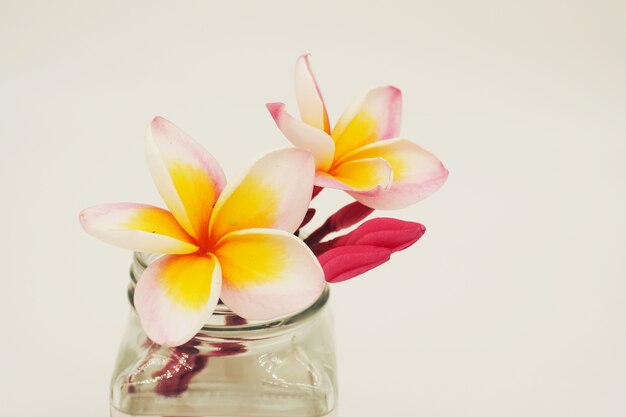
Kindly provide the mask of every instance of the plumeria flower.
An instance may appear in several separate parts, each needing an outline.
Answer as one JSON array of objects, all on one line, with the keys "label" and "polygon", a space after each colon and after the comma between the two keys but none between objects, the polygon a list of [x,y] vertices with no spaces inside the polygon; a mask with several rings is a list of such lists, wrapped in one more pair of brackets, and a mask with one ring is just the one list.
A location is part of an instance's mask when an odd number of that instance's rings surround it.
[{"label": "plumeria flower", "polygon": [[345,190],[359,202],[376,209],[396,209],[405,207],[425,198],[440,188],[447,179],[448,171],[435,156],[408,140],[399,138],[401,114],[401,91],[391,85],[372,89],[349,106],[331,130],[328,115],[321,92],[311,70],[307,53],[297,60],[295,71],[295,91],[301,119],[296,119],[287,112],[283,103],[269,103],[267,107],[278,126],[286,137],[297,147],[308,150],[314,155],[316,168],[315,186]]},{"label": "plumeria flower", "polygon": [[202,327],[220,299],[235,313],[246,319],[261,320],[288,314],[308,306],[322,293],[325,278],[320,264],[309,248],[293,234],[302,221],[309,205],[314,179],[314,160],[308,151],[289,149],[272,152],[256,161],[239,180],[227,184],[221,167],[207,151],[167,120],[157,116],[148,128],[147,157],[151,174],[169,211],[153,206],[130,203],[100,205],[84,210],[79,217],[85,230],[99,239],[125,248],[164,255],[148,266],[136,286],[134,304],[144,329],[152,340],[162,345],[177,346],[191,339]]}]

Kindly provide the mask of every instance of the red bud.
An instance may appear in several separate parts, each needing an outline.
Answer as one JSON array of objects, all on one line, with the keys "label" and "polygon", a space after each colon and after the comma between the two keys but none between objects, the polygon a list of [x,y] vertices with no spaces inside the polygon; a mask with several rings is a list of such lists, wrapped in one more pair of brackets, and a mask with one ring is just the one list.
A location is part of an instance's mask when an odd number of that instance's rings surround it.
[{"label": "red bud", "polygon": [[322,254],[330,249],[345,246],[363,245],[380,247],[388,249],[392,252],[400,251],[410,246],[422,237],[425,232],[425,227],[419,223],[411,222],[390,218],[378,218],[367,221],[350,233],[327,242],[320,243],[312,247],[313,251],[318,255]]},{"label": "red bud", "polygon": [[344,281],[357,276],[380,265],[390,259],[391,252],[389,249],[373,246],[358,245],[360,246],[344,246],[331,249],[317,257],[324,271],[327,282],[334,283]]}]

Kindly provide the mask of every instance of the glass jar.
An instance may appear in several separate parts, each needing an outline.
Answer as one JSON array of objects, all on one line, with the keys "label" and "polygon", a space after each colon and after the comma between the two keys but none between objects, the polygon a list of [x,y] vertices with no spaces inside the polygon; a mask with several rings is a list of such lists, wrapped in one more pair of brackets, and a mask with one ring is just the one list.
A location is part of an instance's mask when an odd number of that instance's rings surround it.
[{"label": "glass jar", "polygon": [[[119,352],[111,384],[110,412],[112,417],[147,416],[296,417],[336,416],[337,399],[336,369],[332,314],[328,304],[329,290],[327,285],[318,300],[306,309],[286,317],[270,321],[247,321],[235,315],[221,303],[199,333],[184,345],[174,348],[165,347],[152,342],[142,330],[136,312],[132,310]],[[156,257],[136,252],[131,269],[131,281],[128,294],[132,305],[135,284],[145,268]]]}]

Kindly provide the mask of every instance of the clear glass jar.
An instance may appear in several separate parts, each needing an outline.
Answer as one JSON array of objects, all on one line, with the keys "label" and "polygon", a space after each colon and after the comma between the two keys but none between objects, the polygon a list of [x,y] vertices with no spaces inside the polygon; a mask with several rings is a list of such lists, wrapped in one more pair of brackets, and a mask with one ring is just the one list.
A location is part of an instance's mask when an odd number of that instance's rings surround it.
[{"label": "clear glass jar", "polygon": [[[175,348],[164,347],[149,340],[140,325],[136,312],[132,310],[119,352],[111,384],[110,412],[112,417],[147,416],[294,417],[336,416],[337,400],[336,367],[332,313],[328,304],[329,290],[327,286],[317,301],[307,309],[277,320],[260,322],[245,321],[220,304],[201,331],[190,342]],[[136,280],[154,257],[136,252],[131,269],[131,281],[128,294],[132,304]]]}]

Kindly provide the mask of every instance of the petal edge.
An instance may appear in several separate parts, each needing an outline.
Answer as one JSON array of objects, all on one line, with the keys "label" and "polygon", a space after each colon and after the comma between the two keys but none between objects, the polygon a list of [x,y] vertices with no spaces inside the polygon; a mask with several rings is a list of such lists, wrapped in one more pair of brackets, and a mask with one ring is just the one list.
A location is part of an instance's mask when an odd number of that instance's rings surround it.
[{"label": "petal edge", "polygon": [[355,199],[370,207],[383,210],[404,208],[423,200],[435,192],[447,181],[448,171],[436,157],[413,142],[403,139],[390,139],[368,145],[350,154],[348,158],[381,158],[387,161],[393,170],[394,179],[391,187],[387,190],[381,190],[376,193],[349,192]]},{"label": "petal edge", "polygon": [[212,208],[226,183],[225,176],[219,164],[211,154],[184,132],[171,122],[157,115],[153,120],[148,128],[146,138],[146,153],[149,168],[156,186],[164,201],[174,216],[187,232],[199,241],[206,239],[208,231],[208,225]]},{"label": "petal edge", "polygon": [[324,101],[319,87],[311,69],[309,58],[310,54],[307,53],[300,56],[296,62],[294,78],[295,84],[295,92],[302,121],[327,133],[330,133],[330,129],[328,116]]},{"label": "petal edge", "polygon": [[326,170],[332,165],[335,146],[331,137],[325,132],[296,119],[287,112],[283,103],[268,103],[266,106],[277,125],[286,138],[296,147],[309,151],[314,156],[316,168],[320,170]]},{"label": "petal edge", "polygon": [[324,277],[322,269],[316,257],[304,242],[287,232],[267,229],[249,229],[231,233],[223,238],[214,252],[222,266],[223,274],[222,299],[228,307],[240,316],[247,319],[262,320],[273,318],[296,312],[312,304],[322,292],[324,285]]},{"label": "petal edge", "polygon": [[301,223],[307,211],[313,188],[313,180],[315,171],[313,158],[309,152],[300,149],[290,148],[271,152],[258,159],[238,180],[229,183],[216,203],[210,224],[211,241],[217,242],[220,238],[233,231],[254,228],[271,228],[294,232]]},{"label": "petal edge", "polygon": [[333,129],[331,135],[336,144],[335,155],[335,161],[341,161],[344,156],[362,146],[382,140],[398,137],[400,130],[402,106],[402,97],[401,92],[398,88],[391,86],[373,88],[352,103],[342,115]]},{"label": "petal edge", "polygon": [[82,211],[79,216],[79,220],[83,228],[91,235],[107,243],[127,249],[151,253],[172,254],[181,254],[192,253],[198,249],[193,240],[177,222],[170,212],[160,208],[143,204],[129,203],[117,203],[94,206]]},{"label": "petal edge", "polygon": [[214,310],[220,296],[221,282],[221,269],[216,257],[210,254],[208,256],[186,255],[170,255],[162,257],[148,266],[141,276],[135,288],[134,304],[144,330],[154,342],[167,346],[178,346],[190,340],[202,327]]}]

